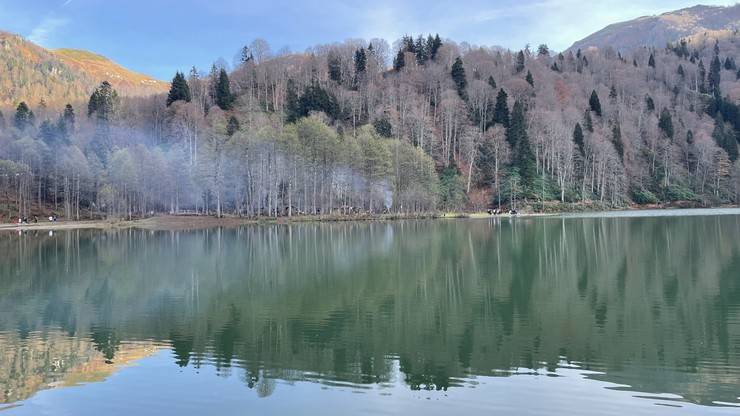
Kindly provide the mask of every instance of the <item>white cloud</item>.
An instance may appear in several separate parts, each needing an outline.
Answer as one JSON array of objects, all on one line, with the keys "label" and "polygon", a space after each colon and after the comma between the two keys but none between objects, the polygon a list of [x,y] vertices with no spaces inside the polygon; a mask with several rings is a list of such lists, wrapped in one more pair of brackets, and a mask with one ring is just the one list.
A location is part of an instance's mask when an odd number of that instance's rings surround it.
[{"label": "white cloud", "polygon": [[54,32],[68,23],[68,20],[63,18],[50,17],[46,17],[37,25],[33,28],[27,38],[32,42],[43,46]]}]

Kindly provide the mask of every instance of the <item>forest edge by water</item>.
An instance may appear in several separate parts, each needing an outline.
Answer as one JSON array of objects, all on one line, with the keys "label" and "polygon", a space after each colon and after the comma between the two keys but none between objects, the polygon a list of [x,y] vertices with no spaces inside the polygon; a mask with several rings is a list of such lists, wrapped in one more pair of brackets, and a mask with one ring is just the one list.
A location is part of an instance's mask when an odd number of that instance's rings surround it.
[{"label": "forest edge by water", "polygon": [[675,205],[636,205],[621,209],[609,209],[605,207],[578,204],[571,206],[547,206],[537,211],[527,210],[515,213],[505,212],[498,213],[488,212],[447,212],[366,214],[344,215],[308,215],[288,217],[243,217],[228,215],[220,217],[209,215],[187,215],[181,214],[157,215],[129,220],[123,219],[107,219],[75,221],[50,221],[46,219],[21,224],[15,223],[0,223],[0,231],[64,230],[81,229],[111,229],[134,228],[156,230],[177,230],[200,229],[218,227],[234,227],[253,224],[281,224],[315,222],[378,221],[385,221],[417,219],[454,219],[471,218],[482,219],[487,218],[538,217],[565,215],[581,213],[646,211],[650,210],[663,211],[678,211],[702,208],[712,210],[740,208],[738,205],[726,205],[714,207],[704,207]]}]

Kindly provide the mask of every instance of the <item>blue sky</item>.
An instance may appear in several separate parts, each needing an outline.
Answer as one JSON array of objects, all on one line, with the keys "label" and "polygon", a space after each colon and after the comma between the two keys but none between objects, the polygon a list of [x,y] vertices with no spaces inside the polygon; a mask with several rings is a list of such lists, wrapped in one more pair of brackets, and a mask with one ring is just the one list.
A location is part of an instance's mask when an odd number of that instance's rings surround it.
[{"label": "blue sky", "polygon": [[[193,65],[205,69],[219,57],[230,63],[240,47],[258,37],[267,40],[274,51],[286,46],[293,51],[302,51],[309,46],[352,38],[384,38],[391,43],[403,34],[438,33],[443,37],[479,45],[498,45],[513,49],[546,43],[554,50],[563,50],[577,40],[611,23],[694,5],[697,1],[624,0],[620,1],[585,0],[458,0],[454,1],[416,0],[385,0],[363,1],[313,0],[298,1],[272,0],[253,1],[222,0],[0,0],[0,29],[20,34],[45,47],[54,48],[66,47],[89,50],[104,55],[129,68],[167,80],[178,70],[187,70]],[[736,1],[704,1],[703,4],[732,4]]]}]

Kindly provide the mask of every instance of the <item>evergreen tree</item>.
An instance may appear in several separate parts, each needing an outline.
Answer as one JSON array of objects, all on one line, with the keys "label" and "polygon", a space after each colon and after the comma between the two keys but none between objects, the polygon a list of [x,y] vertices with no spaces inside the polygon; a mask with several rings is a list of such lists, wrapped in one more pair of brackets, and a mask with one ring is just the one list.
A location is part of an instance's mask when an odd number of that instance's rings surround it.
[{"label": "evergreen tree", "polygon": [[321,87],[315,80],[311,85],[306,87],[303,94],[300,98],[300,113],[301,117],[308,116],[313,111],[319,111],[323,112],[333,119],[335,120],[339,118],[340,114],[339,106],[337,100],[334,95],[333,95]]},{"label": "evergreen tree", "polygon": [[75,116],[75,111],[71,104],[64,105],[64,111],[62,114],[62,119],[64,120],[64,124],[66,124],[69,131],[73,131],[76,123]]},{"label": "evergreen tree", "polygon": [[685,71],[682,65],[683,64],[679,64],[677,69],[677,73],[683,80],[685,77]]},{"label": "evergreen tree", "polygon": [[652,53],[649,55],[648,66],[654,68],[655,68],[655,59],[653,54]]},{"label": "evergreen tree", "polygon": [[550,56],[550,52],[548,46],[545,44],[540,44],[538,47],[538,56],[543,57],[548,57]]},{"label": "evergreen tree", "polygon": [[355,74],[358,76],[366,72],[367,62],[367,56],[364,48],[359,48],[361,49],[356,50],[354,57],[355,70]]},{"label": "evergreen tree", "polygon": [[442,42],[439,36],[439,34],[436,34],[431,43],[428,47],[429,53],[429,57],[431,60],[435,60],[438,52],[441,46],[442,46]]},{"label": "evergreen tree", "polygon": [[534,87],[534,80],[530,70],[528,70],[525,78],[526,82],[531,86]]},{"label": "evergreen tree", "polygon": [[166,106],[170,106],[174,102],[179,100],[187,102],[190,102],[192,98],[189,86],[183,74],[178,71],[174,77],[171,86],[170,90],[168,94]]},{"label": "evergreen tree", "polygon": [[394,70],[398,72],[399,71],[405,67],[405,50],[400,48],[394,60],[393,65]]},{"label": "evergreen tree", "polygon": [[21,102],[17,107],[14,119],[14,127],[20,131],[24,131],[28,128],[32,126],[34,117],[33,113],[25,102]]},{"label": "evergreen tree", "polygon": [[493,89],[497,89],[497,85],[495,79],[492,77],[494,76],[489,76],[488,81],[489,86]]},{"label": "evergreen tree", "polygon": [[329,78],[336,83],[341,84],[342,80],[341,62],[341,58],[337,54],[332,52],[327,56],[328,72]]},{"label": "evergreen tree", "polygon": [[588,132],[593,133],[594,131],[593,121],[591,115],[590,109],[586,109],[584,113],[584,126]]},{"label": "evergreen tree", "polygon": [[706,93],[705,82],[706,75],[706,71],[702,60],[699,60],[698,67],[698,72],[697,76],[698,78],[697,82],[700,94],[701,93]]},{"label": "evergreen tree", "polygon": [[724,67],[726,70],[733,71],[737,70],[737,67],[735,61],[733,57],[727,56],[724,62]]},{"label": "evergreen tree", "polygon": [[457,57],[451,69],[451,76],[456,86],[459,96],[466,102],[468,98],[466,89],[467,87],[467,83],[465,71],[461,58]]},{"label": "evergreen tree", "polygon": [[716,95],[719,95],[720,90],[721,72],[721,64],[718,56],[716,54],[710,65],[710,69],[708,77],[708,82],[709,92]]},{"label": "evergreen tree", "polygon": [[301,116],[301,110],[300,101],[294,79],[288,79],[286,89],[286,120],[288,123],[292,123],[298,120]]},{"label": "evergreen tree", "polygon": [[217,82],[215,90],[215,102],[218,107],[225,111],[231,110],[232,109],[235,98],[230,89],[230,82],[226,70],[222,68],[219,73]]},{"label": "evergreen tree", "polygon": [[579,152],[581,156],[585,156],[585,144],[583,131],[581,125],[578,123],[576,123],[573,133],[573,140],[576,145]]},{"label": "evergreen tree", "polygon": [[553,63],[550,68],[552,70],[556,72],[560,72],[560,68],[558,67],[557,62],[553,62]]},{"label": "evergreen tree", "polygon": [[609,98],[613,101],[615,101],[618,96],[618,95],[617,91],[614,85],[612,84],[611,88],[610,86]]},{"label": "evergreen tree", "polygon": [[506,128],[509,126],[510,119],[508,104],[508,95],[502,87],[497,96],[494,111],[493,121],[500,124]]},{"label": "evergreen tree", "polygon": [[108,81],[103,81],[100,86],[95,89],[90,98],[88,104],[88,117],[95,115],[97,121],[106,122],[111,121],[116,111],[119,103],[119,98],[117,93]]},{"label": "evergreen tree", "polygon": [[392,127],[390,121],[385,117],[378,118],[373,122],[373,126],[377,134],[383,137],[389,138],[392,137]]},{"label": "evergreen tree", "polygon": [[530,190],[536,177],[536,162],[534,153],[528,137],[526,123],[524,106],[520,101],[516,101],[512,110],[510,126],[506,131],[506,138],[514,152],[513,163],[518,171],[521,178],[522,188],[525,190]]},{"label": "evergreen tree", "polygon": [[227,129],[226,129],[228,137],[229,136],[233,136],[236,132],[240,130],[240,124],[238,120],[235,116],[232,115],[228,120],[227,125]]},{"label": "evergreen tree", "polygon": [[516,73],[521,73],[525,68],[525,57],[523,51],[520,50],[517,54],[516,59]]},{"label": "evergreen tree", "polygon": [[734,161],[738,159],[738,145],[736,137],[736,132],[729,123],[725,122],[721,114],[716,118],[715,127],[712,136],[719,147],[721,147],[727,154],[731,161]]},{"label": "evergreen tree", "polygon": [[663,108],[660,114],[658,126],[663,133],[670,139],[672,139],[674,135],[674,129],[671,115],[667,108]]},{"label": "evergreen tree", "polygon": [[590,108],[597,116],[601,117],[602,113],[602,109],[599,98],[595,90],[592,90],[592,92],[589,101]]},{"label": "evergreen tree", "polygon": [[415,50],[416,60],[418,65],[424,65],[427,61],[429,57],[428,56],[427,51],[426,44],[424,40],[421,35],[417,39],[415,45]]},{"label": "evergreen tree", "polygon": [[7,126],[7,124],[4,116],[2,112],[0,112],[0,130],[4,130]]},{"label": "evergreen tree", "polygon": [[650,95],[646,95],[645,99],[646,105],[646,110],[649,112],[651,112],[655,110],[655,105],[653,100],[651,96]]}]

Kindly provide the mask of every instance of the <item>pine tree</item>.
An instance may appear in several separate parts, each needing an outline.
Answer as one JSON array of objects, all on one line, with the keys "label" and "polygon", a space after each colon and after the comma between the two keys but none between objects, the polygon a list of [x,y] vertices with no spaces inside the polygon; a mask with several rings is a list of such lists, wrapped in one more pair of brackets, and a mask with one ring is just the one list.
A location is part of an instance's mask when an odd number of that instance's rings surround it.
[{"label": "pine tree", "polygon": [[117,93],[108,81],[103,81],[100,86],[95,89],[90,98],[88,104],[88,117],[95,116],[98,121],[107,122],[112,119],[117,109],[119,102],[119,98]]},{"label": "pine tree", "polygon": [[431,43],[432,44],[428,46],[429,53],[429,57],[431,60],[435,60],[438,52],[441,46],[442,46],[442,42],[439,36],[439,34],[436,34]]},{"label": "pine tree", "polygon": [[706,75],[706,71],[702,60],[699,60],[698,67],[697,82],[700,94],[701,93],[706,93],[705,82]]},{"label": "pine tree", "polygon": [[516,68],[516,73],[521,73],[525,68],[525,57],[523,51],[520,50],[517,54],[516,59],[516,65],[515,70]]},{"label": "pine tree", "polygon": [[655,110],[655,105],[653,100],[651,96],[650,95],[646,95],[645,99],[646,105],[646,110],[649,112],[651,112]]},{"label": "pine tree", "polygon": [[531,86],[534,87],[534,80],[530,70],[528,70],[525,78],[526,82]]},{"label": "pine tree", "polygon": [[298,93],[293,79],[288,79],[286,89],[286,120],[288,123],[292,123],[298,120],[301,116],[301,111]]},{"label": "pine tree", "polygon": [[222,68],[219,73],[217,82],[215,90],[215,102],[218,107],[225,111],[231,110],[232,109],[235,98],[231,92],[230,87],[230,83],[228,75],[225,69]]},{"label": "pine tree", "polygon": [[708,82],[709,92],[718,96],[720,92],[721,70],[721,63],[719,59],[718,55],[715,55],[710,65],[710,69],[708,77]]},{"label": "pine tree", "polygon": [[510,118],[508,104],[508,95],[502,87],[497,96],[495,105],[494,110],[494,115],[493,119],[494,123],[498,123],[506,128],[509,126]]},{"label": "pine tree", "polygon": [[4,116],[2,112],[0,112],[0,130],[3,130],[7,128],[7,124]]},{"label": "pine tree", "polygon": [[417,39],[415,45],[415,50],[416,60],[418,65],[423,65],[427,62],[428,58],[426,44],[424,40],[421,35]]},{"label": "pine tree", "polygon": [[366,72],[367,62],[367,56],[364,48],[359,48],[361,49],[356,50],[354,57],[355,70],[355,74],[358,76]]},{"label": "pine tree", "polygon": [[525,190],[530,189],[536,176],[536,164],[535,157],[527,132],[524,106],[520,101],[516,101],[513,107],[510,125],[506,132],[506,138],[514,152],[513,163],[518,171],[522,181],[522,185]]},{"label": "pine tree", "polygon": [[227,125],[227,129],[226,129],[228,137],[229,136],[233,136],[236,132],[240,130],[240,124],[238,120],[235,116],[232,115],[228,120]]},{"label": "pine tree", "polygon": [[385,117],[378,118],[373,122],[373,126],[376,132],[382,137],[388,138],[392,137],[392,126],[389,120]]},{"label": "pine tree", "polygon": [[16,109],[14,120],[14,127],[20,131],[23,131],[32,126],[34,117],[32,112],[28,106],[25,102],[20,102]]},{"label": "pine tree", "polygon": [[492,77],[494,76],[489,76],[488,81],[489,86],[493,89],[497,89],[497,85],[495,79]]},{"label": "pine tree", "polygon": [[586,154],[584,150],[585,146],[584,136],[582,128],[580,124],[576,123],[573,133],[573,140],[576,145],[579,152],[582,157]]},{"label": "pine tree", "polygon": [[75,131],[76,117],[72,105],[67,103],[61,117],[61,121],[63,124],[66,132],[71,134]]},{"label": "pine tree", "polygon": [[342,80],[341,62],[341,58],[335,53],[330,53],[327,58],[328,72],[329,78],[336,83],[341,84]]},{"label": "pine tree", "polygon": [[612,83],[612,85],[610,88],[609,98],[613,101],[614,101],[617,99],[618,95],[617,91],[614,85]]},{"label": "pine tree", "polygon": [[548,57],[550,56],[550,52],[548,46],[545,44],[540,44],[538,47],[538,56],[543,57]]},{"label": "pine tree", "polygon": [[467,81],[464,67],[461,58],[457,57],[451,69],[451,76],[456,86],[459,96],[466,102],[468,98],[466,89],[467,87]]},{"label": "pine tree", "polygon": [[672,139],[674,135],[674,129],[671,115],[667,108],[663,108],[660,114],[658,126],[663,133],[670,139]]},{"label": "pine tree", "polygon": [[300,113],[301,117],[307,116],[313,111],[319,111],[323,112],[333,119],[336,120],[340,115],[340,109],[336,97],[323,88],[316,82],[314,81],[311,85],[306,87],[299,101],[300,103]]},{"label": "pine tree", "polygon": [[397,72],[401,70],[405,67],[405,50],[400,48],[394,60],[393,65],[394,70]]},{"label": "pine tree", "polygon": [[655,59],[653,54],[652,53],[649,55],[648,66],[654,68],[655,68]]},{"label": "pine tree", "polygon": [[677,73],[683,80],[685,77],[685,71],[682,65],[683,64],[679,64],[678,68],[677,69]]},{"label": "pine tree", "polygon": [[721,147],[727,154],[731,161],[734,161],[738,159],[738,144],[736,138],[736,132],[729,123],[725,122],[720,113],[715,122],[715,127],[713,131],[712,136],[719,147]]},{"label": "pine tree", "polygon": [[597,116],[601,117],[602,113],[602,109],[599,98],[595,90],[592,90],[592,92],[589,101],[590,108]]},{"label": "pine tree", "polygon": [[173,102],[181,100],[181,101],[190,102],[192,98],[189,86],[183,74],[178,71],[174,77],[171,86],[167,99],[166,105],[170,106]]}]

